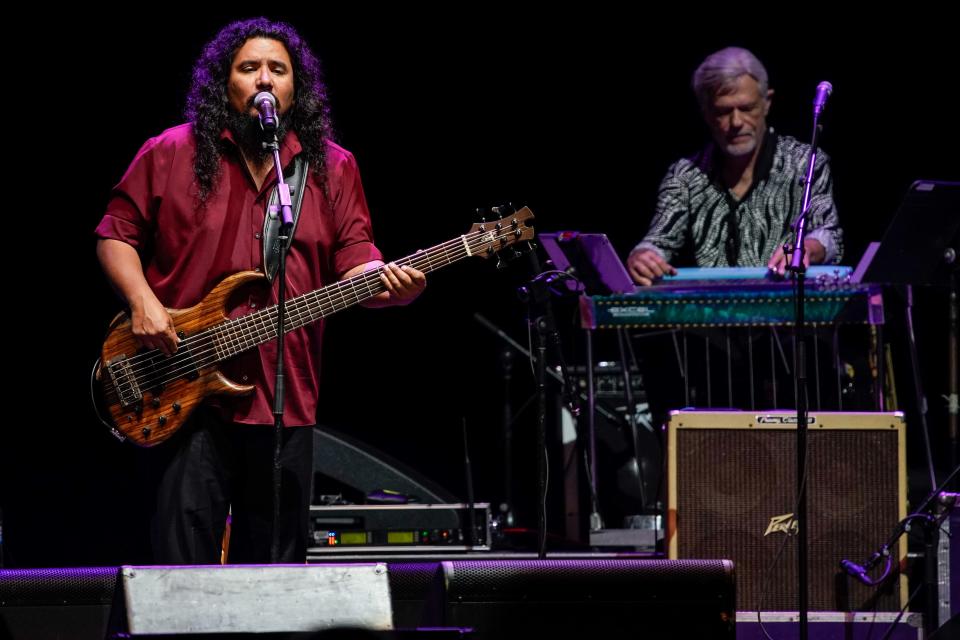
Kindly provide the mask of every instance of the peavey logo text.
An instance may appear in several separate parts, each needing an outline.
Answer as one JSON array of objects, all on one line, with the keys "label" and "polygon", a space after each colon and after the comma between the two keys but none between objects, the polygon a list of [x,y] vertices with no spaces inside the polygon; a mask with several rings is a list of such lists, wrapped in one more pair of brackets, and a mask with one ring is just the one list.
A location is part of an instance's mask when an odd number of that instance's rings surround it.
[{"label": "peavey logo text", "polygon": [[[758,415],[755,419],[758,424],[797,424],[797,419],[796,415],[789,416],[771,415]],[[807,415],[807,424],[814,424],[816,421],[816,417]]]},{"label": "peavey logo text", "polygon": [[788,535],[796,534],[798,530],[798,521],[793,518],[794,513],[789,513],[772,517],[764,535],[765,536],[775,533],[784,533]]}]

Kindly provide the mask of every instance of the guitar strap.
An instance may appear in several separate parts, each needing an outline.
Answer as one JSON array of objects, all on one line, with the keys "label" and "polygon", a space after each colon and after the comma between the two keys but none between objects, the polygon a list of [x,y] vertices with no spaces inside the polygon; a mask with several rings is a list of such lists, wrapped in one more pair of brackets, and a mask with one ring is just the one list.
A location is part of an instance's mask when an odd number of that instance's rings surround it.
[{"label": "guitar strap", "polygon": [[[279,234],[281,225],[278,186],[272,192],[267,206],[262,236],[262,245],[264,272],[269,282],[273,282],[279,267]],[[309,167],[309,163],[303,153],[294,158],[291,164],[291,174],[285,177],[286,183],[291,191],[293,224],[284,250],[288,249],[293,239],[299,218]]]}]

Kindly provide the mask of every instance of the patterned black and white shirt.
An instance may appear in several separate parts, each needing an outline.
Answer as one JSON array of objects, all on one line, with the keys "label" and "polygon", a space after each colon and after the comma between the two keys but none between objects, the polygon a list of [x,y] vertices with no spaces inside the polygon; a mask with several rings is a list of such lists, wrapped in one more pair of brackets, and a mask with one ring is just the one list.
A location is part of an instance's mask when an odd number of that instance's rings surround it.
[{"label": "patterned black and white shirt", "polygon": [[[657,250],[664,259],[676,266],[722,267],[729,266],[766,266],[774,251],[792,237],[791,222],[796,217],[803,194],[803,183],[810,147],[788,136],[777,135],[771,127],[764,137],[758,157],[752,186],[739,201],[720,181],[718,167],[721,154],[712,143],[693,157],[680,160],[671,165],[659,188],[656,211],[648,233],[636,248]],[[826,250],[825,264],[838,264],[843,254],[842,234],[832,193],[832,181],[827,154],[820,150],[817,157],[806,229],[808,237],[817,239]]]}]

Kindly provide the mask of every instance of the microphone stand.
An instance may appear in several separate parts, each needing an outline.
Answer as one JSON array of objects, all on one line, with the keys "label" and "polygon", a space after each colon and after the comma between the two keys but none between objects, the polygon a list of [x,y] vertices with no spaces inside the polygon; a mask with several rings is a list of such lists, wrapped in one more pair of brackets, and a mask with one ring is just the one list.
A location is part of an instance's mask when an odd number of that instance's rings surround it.
[{"label": "microphone stand", "polygon": [[[924,582],[924,612],[923,617],[925,633],[929,636],[938,628],[938,617],[937,540],[942,521],[949,517],[950,511],[956,507],[960,494],[944,491],[960,472],[960,467],[955,467],[947,479],[928,496],[916,511],[899,522],[886,542],[861,566],[845,559],[840,561],[840,565],[848,574],[867,586],[879,587],[891,576],[894,560],[890,550],[903,534],[910,531],[912,522],[919,521],[924,537],[924,557],[925,561]],[[882,561],[885,563],[883,573],[876,579],[870,578],[868,573]]]},{"label": "microphone stand", "polygon": [[[948,295],[949,305],[948,371],[948,440],[950,447],[950,464],[954,467],[958,465],[960,453],[960,446],[958,446],[958,423],[960,423],[960,355],[960,327],[958,323],[960,319],[960,303],[958,303],[958,286],[957,269],[951,271],[950,282],[950,291]],[[951,262],[956,259],[956,254],[952,253],[953,258]]]},{"label": "microphone stand", "polygon": [[804,305],[806,268],[804,264],[806,216],[810,202],[820,125],[819,118],[822,108],[819,99],[815,102],[812,137],[799,216],[795,224],[794,246],[790,255],[791,263],[788,268],[794,275],[795,324],[793,340],[794,346],[794,384],[797,413],[796,446],[796,507],[798,526],[798,594],[799,640],[808,640],[808,561],[806,471],[807,425],[806,370]]},{"label": "microphone stand", "polygon": [[512,476],[513,446],[513,414],[510,396],[514,355],[512,349],[505,348],[500,351],[499,360],[503,377],[503,398],[502,417],[503,439],[503,481],[503,500],[499,507],[502,527],[513,527],[514,521],[512,488],[513,480]]},{"label": "microphone stand", "polygon": [[538,558],[542,559],[546,557],[548,468],[548,457],[546,439],[547,381],[546,353],[549,346],[553,345],[562,381],[562,395],[570,411],[575,417],[579,415],[579,407],[572,390],[564,361],[551,303],[551,277],[543,273],[535,251],[529,252],[534,277],[529,284],[519,288],[520,299],[528,304],[528,321],[536,327],[536,370],[538,418],[537,438],[538,456],[538,495],[540,499],[538,510]]},{"label": "microphone stand", "polygon": [[[264,127],[264,148],[272,151],[277,178],[277,186],[282,224],[274,249],[279,255],[277,278],[278,278],[276,339],[277,351],[274,400],[273,404],[274,426],[272,473],[273,496],[272,531],[270,557],[272,563],[279,563],[281,476],[280,454],[281,454],[285,390],[284,381],[284,343],[286,280],[285,267],[288,238],[293,225],[292,206],[289,188],[284,180],[275,128]],[[267,211],[267,215],[276,214]]]}]

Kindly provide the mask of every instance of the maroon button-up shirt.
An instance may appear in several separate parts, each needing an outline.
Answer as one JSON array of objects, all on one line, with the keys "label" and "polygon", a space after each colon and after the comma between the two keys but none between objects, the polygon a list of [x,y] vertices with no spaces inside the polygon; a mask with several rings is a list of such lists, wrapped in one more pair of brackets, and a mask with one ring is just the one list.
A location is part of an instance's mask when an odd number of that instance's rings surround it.
[{"label": "maroon button-up shirt", "polygon": [[[273,172],[258,191],[236,147],[222,156],[219,182],[203,208],[198,210],[193,170],[196,145],[191,124],[185,124],[168,130],[145,143],[113,191],[106,212],[95,231],[99,237],[120,240],[134,246],[141,256],[147,281],[163,305],[176,309],[194,306],[225,277],[239,271],[263,269],[261,241],[266,204],[277,180]],[[327,177],[329,200],[312,170],[306,184],[299,220],[287,262],[287,298],[294,297],[338,280],[350,268],[382,257],[373,242],[369,215],[357,165],[351,153],[331,142],[327,142]],[[284,423],[289,427],[316,423],[323,320],[285,335],[286,401]],[[273,424],[272,407],[276,348],[272,341],[224,363],[223,372],[240,384],[255,384],[256,392],[248,397],[215,400],[227,420],[251,424]],[[302,149],[296,134],[289,131],[280,146],[281,163],[285,168]],[[229,315],[236,316],[255,311],[262,301],[252,298]],[[224,131],[223,138],[233,146],[231,133]],[[275,284],[269,302],[276,303]]]}]

